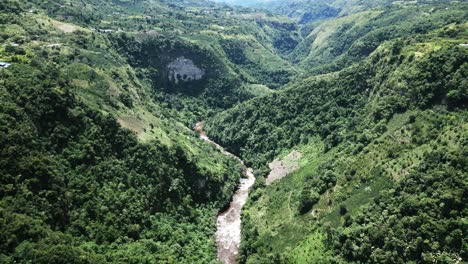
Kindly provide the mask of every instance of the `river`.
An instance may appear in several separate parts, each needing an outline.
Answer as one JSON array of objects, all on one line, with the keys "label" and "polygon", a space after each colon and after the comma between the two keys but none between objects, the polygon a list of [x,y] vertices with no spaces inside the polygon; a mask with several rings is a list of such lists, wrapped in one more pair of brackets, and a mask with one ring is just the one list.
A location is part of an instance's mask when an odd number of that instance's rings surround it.
[{"label": "river", "polygon": [[195,124],[195,130],[200,134],[200,138],[215,146],[224,154],[232,157],[242,164],[244,176],[245,177],[240,179],[240,183],[237,190],[233,196],[228,209],[218,215],[217,220],[216,243],[218,260],[226,264],[233,264],[237,263],[237,257],[239,252],[239,248],[241,240],[241,213],[243,207],[247,201],[250,188],[252,187],[255,182],[255,177],[252,169],[247,167],[241,159],[233,154],[225,150],[222,146],[210,140],[203,129],[204,121]]}]

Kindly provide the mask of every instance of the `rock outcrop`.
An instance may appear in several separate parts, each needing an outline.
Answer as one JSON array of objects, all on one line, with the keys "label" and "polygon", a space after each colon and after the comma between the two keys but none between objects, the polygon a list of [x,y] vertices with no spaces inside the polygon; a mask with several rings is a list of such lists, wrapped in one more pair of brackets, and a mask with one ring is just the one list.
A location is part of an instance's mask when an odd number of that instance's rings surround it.
[{"label": "rock outcrop", "polygon": [[205,74],[205,70],[202,69],[196,66],[193,61],[182,56],[177,58],[173,61],[167,65],[168,73],[168,80],[176,84],[179,84],[179,82],[188,82],[197,80],[201,80]]}]

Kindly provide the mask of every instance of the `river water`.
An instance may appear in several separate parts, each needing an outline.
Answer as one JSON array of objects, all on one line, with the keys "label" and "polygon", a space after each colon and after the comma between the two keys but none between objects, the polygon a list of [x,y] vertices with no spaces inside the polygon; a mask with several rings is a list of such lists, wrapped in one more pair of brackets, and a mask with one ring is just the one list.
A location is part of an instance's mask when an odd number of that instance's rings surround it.
[{"label": "river water", "polygon": [[230,204],[227,210],[219,214],[217,218],[217,227],[216,236],[217,254],[218,260],[226,264],[233,264],[237,263],[237,257],[239,252],[239,248],[241,240],[241,213],[243,207],[247,201],[250,188],[252,187],[255,182],[255,177],[252,169],[247,167],[241,159],[225,150],[222,146],[210,140],[203,129],[204,121],[195,124],[195,130],[200,134],[200,138],[215,146],[224,154],[232,157],[242,164],[244,176],[245,177],[240,179],[240,183],[237,190],[233,196]]}]

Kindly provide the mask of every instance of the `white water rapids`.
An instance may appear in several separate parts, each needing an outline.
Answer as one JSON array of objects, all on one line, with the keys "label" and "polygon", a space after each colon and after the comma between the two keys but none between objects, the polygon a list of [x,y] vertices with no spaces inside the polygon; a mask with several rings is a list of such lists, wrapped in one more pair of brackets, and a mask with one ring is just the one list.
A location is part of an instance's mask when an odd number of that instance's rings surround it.
[{"label": "white water rapids", "polygon": [[200,134],[200,138],[215,146],[224,154],[233,157],[242,165],[245,178],[241,178],[238,189],[233,196],[230,204],[227,210],[219,214],[217,220],[217,229],[216,236],[217,254],[218,260],[226,264],[233,264],[237,263],[237,257],[239,252],[239,248],[241,240],[241,216],[242,208],[245,204],[248,198],[249,190],[255,182],[255,177],[251,168],[247,168],[241,159],[225,150],[223,147],[209,139],[203,129],[204,122],[200,122],[195,125],[195,130]]}]

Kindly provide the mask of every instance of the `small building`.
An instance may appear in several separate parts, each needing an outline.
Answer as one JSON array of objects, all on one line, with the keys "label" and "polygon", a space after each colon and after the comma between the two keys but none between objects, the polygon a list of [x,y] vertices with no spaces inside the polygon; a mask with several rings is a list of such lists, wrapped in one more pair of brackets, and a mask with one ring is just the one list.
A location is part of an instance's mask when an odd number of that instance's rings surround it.
[{"label": "small building", "polygon": [[11,64],[6,62],[0,62],[0,68],[9,68],[7,67],[11,66]]},{"label": "small building", "polygon": [[111,33],[115,30],[109,29],[98,29],[98,32],[105,33]]}]

